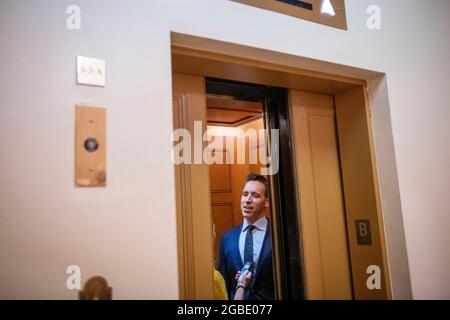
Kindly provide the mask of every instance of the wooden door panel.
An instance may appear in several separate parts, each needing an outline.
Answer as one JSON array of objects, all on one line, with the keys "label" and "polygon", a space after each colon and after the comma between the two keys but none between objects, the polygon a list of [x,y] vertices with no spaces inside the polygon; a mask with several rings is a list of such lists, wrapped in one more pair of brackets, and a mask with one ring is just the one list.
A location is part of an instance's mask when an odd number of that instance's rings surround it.
[{"label": "wooden door panel", "polygon": [[[206,164],[196,165],[181,164],[174,166],[176,193],[179,275],[180,299],[204,299],[208,300],[213,298],[213,249],[212,244],[210,191],[208,166]],[[194,121],[201,121],[206,126],[205,84],[204,77],[173,73],[173,121],[174,129],[182,128],[194,133]]]},{"label": "wooden door panel", "polygon": [[220,242],[220,238],[223,233],[229,230],[234,226],[233,221],[233,207],[232,202],[227,202],[223,203],[212,203],[212,217],[215,225],[216,239],[214,245],[214,249],[215,257],[218,257],[218,253]]},{"label": "wooden door panel", "polygon": [[231,192],[231,186],[230,169],[231,171],[230,165],[224,164],[211,164],[210,167],[211,190],[212,193],[227,193]]},{"label": "wooden door panel", "polygon": [[329,96],[302,92],[291,90],[291,106],[295,144],[295,154],[298,179],[298,187],[301,211],[300,211],[302,227],[307,293],[308,299],[352,299],[352,289],[345,217],[337,144],[333,98]]}]

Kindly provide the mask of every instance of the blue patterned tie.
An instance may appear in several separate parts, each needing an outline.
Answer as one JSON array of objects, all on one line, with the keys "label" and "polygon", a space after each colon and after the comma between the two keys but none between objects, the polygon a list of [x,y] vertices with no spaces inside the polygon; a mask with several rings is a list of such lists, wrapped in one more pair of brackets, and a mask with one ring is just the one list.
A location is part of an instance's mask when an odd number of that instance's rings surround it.
[{"label": "blue patterned tie", "polygon": [[[245,238],[244,257],[244,265],[248,262],[253,262],[253,237],[252,232],[255,228],[255,226],[253,225],[248,225],[247,228],[247,233]],[[250,268],[253,269],[253,268],[254,267]]]}]

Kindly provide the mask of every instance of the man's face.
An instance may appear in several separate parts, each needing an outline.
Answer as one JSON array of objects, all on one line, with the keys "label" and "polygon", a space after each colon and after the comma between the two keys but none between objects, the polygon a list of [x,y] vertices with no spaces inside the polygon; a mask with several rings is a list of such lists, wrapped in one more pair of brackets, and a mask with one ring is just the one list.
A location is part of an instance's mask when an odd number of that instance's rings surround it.
[{"label": "man's face", "polygon": [[255,222],[264,215],[264,210],[269,204],[267,199],[264,194],[265,188],[264,184],[258,181],[248,181],[245,185],[242,193],[241,200],[241,209],[244,219],[245,217],[250,224]]}]

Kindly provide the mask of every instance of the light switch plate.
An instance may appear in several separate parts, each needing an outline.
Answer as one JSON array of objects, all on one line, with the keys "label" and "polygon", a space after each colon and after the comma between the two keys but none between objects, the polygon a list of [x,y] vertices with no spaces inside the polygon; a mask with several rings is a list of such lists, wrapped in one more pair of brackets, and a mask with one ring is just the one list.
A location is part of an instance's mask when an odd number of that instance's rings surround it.
[{"label": "light switch plate", "polygon": [[105,60],[89,57],[77,56],[77,83],[87,85],[100,86],[104,87],[106,83],[106,65]]},{"label": "light switch plate", "polygon": [[75,147],[75,185],[79,187],[102,187],[106,186],[106,107],[102,106],[76,105],[76,121],[75,128],[76,132]]}]

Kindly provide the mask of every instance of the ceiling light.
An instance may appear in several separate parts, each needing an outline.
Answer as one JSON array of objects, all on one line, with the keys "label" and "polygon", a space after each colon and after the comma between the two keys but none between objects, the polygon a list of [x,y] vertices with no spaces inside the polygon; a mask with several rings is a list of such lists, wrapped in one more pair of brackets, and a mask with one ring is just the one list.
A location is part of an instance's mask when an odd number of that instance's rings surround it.
[{"label": "ceiling light", "polygon": [[321,7],[321,13],[326,15],[335,16],[336,14],[334,9],[330,1],[331,0],[324,0]]}]

